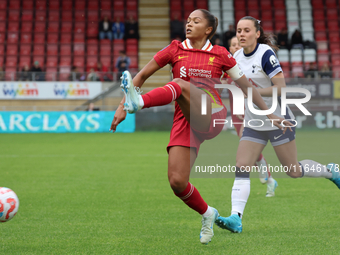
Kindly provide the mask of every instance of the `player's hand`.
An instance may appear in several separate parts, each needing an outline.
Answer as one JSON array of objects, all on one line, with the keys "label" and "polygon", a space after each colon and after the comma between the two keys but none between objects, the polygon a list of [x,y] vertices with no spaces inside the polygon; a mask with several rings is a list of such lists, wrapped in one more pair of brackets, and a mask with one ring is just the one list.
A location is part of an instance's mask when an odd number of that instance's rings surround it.
[{"label": "player's hand", "polygon": [[244,119],[243,115],[236,115],[236,116],[239,120],[243,121]]},{"label": "player's hand", "polygon": [[112,122],[111,125],[110,131],[115,132],[118,125],[120,123],[125,119],[127,114],[123,109],[123,106],[124,105],[120,104],[116,111]]},{"label": "player's hand", "polygon": [[294,126],[292,123],[285,119],[277,116],[273,114],[269,114],[271,115],[267,115],[267,116],[271,121],[273,125],[274,125],[283,131],[283,133],[284,135],[286,131],[288,128],[291,132],[292,131],[291,127]]}]

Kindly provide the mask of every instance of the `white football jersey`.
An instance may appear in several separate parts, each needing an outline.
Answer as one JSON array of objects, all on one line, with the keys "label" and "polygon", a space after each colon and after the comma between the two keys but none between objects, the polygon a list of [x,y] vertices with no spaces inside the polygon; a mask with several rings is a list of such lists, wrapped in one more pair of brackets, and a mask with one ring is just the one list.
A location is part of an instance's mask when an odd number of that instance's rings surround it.
[{"label": "white football jersey", "polygon": [[[282,72],[282,69],[278,60],[274,52],[271,47],[265,44],[257,44],[257,45],[254,51],[248,54],[244,54],[243,48],[234,53],[234,57],[240,68],[253,86],[261,88],[266,88],[272,86],[271,78],[280,72]],[[254,114],[250,112],[247,103],[247,98],[245,101],[245,126],[251,128],[255,130],[263,131],[279,129],[277,127],[272,125],[271,121],[265,120],[269,117]],[[287,107],[285,116],[281,116],[281,99],[282,98],[278,97],[278,105],[276,109],[273,114],[286,119],[294,119],[294,116],[288,106]],[[272,97],[263,97],[262,97],[269,109],[271,108],[272,104]],[[259,109],[254,103],[253,105],[255,109]]]}]

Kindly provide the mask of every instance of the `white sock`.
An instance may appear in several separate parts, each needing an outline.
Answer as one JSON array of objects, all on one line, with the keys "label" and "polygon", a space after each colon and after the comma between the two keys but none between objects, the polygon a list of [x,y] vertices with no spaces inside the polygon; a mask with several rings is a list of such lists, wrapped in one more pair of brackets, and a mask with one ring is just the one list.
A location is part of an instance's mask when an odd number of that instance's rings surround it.
[{"label": "white sock", "polygon": [[257,161],[256,160],[256,165],[257,163],[258,167],[263,166],[267,167],[267,162],[266,162],[264,157],[262,156],[261,160]]},{"label": "white sock", "polygon": [[139,102],[140,108],[143,108],[144,106],[144,101],[141,95],[137,96],[139,97]]},{"label": "white sock", "polygon": [[208,217],[212,215],[213,213],[213,209],[208,205],[207,211],[201,215],[204,217]]},{"label": "white sock", "polygon": [[243,178],[245,179],[237,178],[239,179],[235,179],[234,184],[232,190],[231,198],[232,202],[232,209],[231,214],[240,214],[241,219],[242,217],[246,203],[250,193],[250,179],[248,178]]},{"label": "white sock", "polygon": [[267,181],[267,185],[271,184],[272,183],[274,179],[273,180],[272,176],[270,176]]},{"label": "white sock", "polygon": [[328,170],[326,166],[320,163],[316,162],[312,160],[303,160],[299,162],[303,167],[303,176],[301,177],[317,177],[332,178],[332,173],[329,171]]}]

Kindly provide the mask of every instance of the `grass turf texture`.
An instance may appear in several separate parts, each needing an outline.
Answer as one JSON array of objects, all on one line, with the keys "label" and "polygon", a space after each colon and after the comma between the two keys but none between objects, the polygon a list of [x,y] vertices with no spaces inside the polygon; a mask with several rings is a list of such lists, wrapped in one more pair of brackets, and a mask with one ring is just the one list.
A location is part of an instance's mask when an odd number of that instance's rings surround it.
[{"label": "grass turf texture", "polygon": [[[215,235],[209,245],[205,246],[199,243],[199,234],[201,226],[201,216],[189,208],[172,193],[167,180],[167,154],[165,148],[169,136],[169,132],[138,132],[131,134],[27,134],[0,135],[0,163],[1,173],[0,186],[9,187],[17,193],[21,204],[18,213],[10,222],[0,224],[0,254],[229,254],[335,254],[339,252],[339,212],[340,192],[332,182],[322,179],[294,179],[284,178],[278,179],[279,185],[274,198],[265,198],[266,186],[260,184],[259,179],[252,179],[251,193],[247,204],[243,221],[243,233],[237,235],[215,227]],[[297,142],[300,159],[311,158],[324,163],[339,160],[338,144],[340,133],[336,130],[328,131],[299,131]],[[224,217],[230,214],[230,196],[233,179],[190,179],[210,206],[215,206]],[[234,164],[238,138],[226,131],[223,136],[228,144],[225,158],[228,163]],[[270,144],[263,153],[270,164],[279,164]]]}]

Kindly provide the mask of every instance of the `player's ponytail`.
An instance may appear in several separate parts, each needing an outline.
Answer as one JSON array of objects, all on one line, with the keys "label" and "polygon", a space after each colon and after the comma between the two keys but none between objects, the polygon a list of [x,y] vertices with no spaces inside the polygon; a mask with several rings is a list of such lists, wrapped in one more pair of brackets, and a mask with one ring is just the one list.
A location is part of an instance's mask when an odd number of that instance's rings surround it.
[{"label": "player's ponytail", "polygon": [[246,16],[241,19],[242,20],[250,20],[254,22],[254,25],[256,29],[256,33],[258,31],[260,31],[260,36],[257,40],[257,42],[262,44],[266,44],[276,51],[279,49],[276,43],[275,35],[271,33],[264,33],[264,31],[261,25],[260,26],[261,21],[254,18],[250,16]]},{"label": "player's ponytail", "polygon": [[217,29],[218,24],[218,20],[217,17],[216,17],[208,11],[204,9],[197,9],[199,10],[203,13],[205,18],[207,19],[208,23],[208,27],[212,27],[213,28],[211,32],[208,36],[209,41],[214,35]]}]

